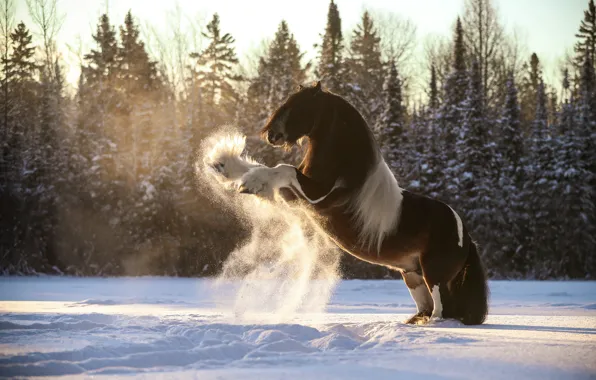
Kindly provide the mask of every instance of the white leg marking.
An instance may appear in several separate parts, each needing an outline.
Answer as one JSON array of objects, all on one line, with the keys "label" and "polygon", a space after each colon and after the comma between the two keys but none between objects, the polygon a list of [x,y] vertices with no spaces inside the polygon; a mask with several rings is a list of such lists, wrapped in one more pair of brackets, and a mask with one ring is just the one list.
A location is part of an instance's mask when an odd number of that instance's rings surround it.
[{"label": "white leg marking", "polygon": [[[220,137],[216,140],[212,141],[209,150],[205,152],[203,159],[203,163],[208,172],[216,174],[217,181],[227,184],[238,180],[247,172],[253,168],[263,166],[258,163],[247,156],[241,156],[245,146],[245,137],[239,134],[232,134]],[[199,168],[197,161],[197,169]]]},{"label": "white leg marking", "polygon": [[431,293],[434,305],[434,306],[431,318],[442,318],[442,306],[440,293],[438,284],[432,287],[432,293]]},{"label": "white leg marking", "polygon": [[432,307],[432,302],[430,294],[426,285],[423,283],[414,288],[415,289],[408,288],[412,297],[416,304],[417,308],[417,312],[430,311]]},{"label": "white leg marking", "polygon": [[242,176],[239,182],[239,189],[240,189],[249,193],[267,197],[271,197],[273,194],[273,190],[276,189],[289,186],[295,179],[295,169],[288,165],[279,165],[276,167],[272,168],[264,166],[251,169]]},{"label": "white leg marking", "polygon": [[281,164],[273,168],[265,167],[259,167],[251,169],[241,178],[239,187],[247,190],[251,193],[269,196],[272,195],[274,189],[278,189],[284,187],[291,187],[297,191],[304,198],[311,204],[316,204],[324,200],[333,191],[342,186],[342,181],[338,180],[332,189],[325,195],[317,199],[312,200],[305,194],[298,181],[296,175],[296,168],[290,165]]},{"label": "white leg marking", "polygon": [[457,213],[449,206],[455,217],[458,231],[458,235],[459,239],[458,244],[460,247],[463,247],[463,224],[461,219]]}]

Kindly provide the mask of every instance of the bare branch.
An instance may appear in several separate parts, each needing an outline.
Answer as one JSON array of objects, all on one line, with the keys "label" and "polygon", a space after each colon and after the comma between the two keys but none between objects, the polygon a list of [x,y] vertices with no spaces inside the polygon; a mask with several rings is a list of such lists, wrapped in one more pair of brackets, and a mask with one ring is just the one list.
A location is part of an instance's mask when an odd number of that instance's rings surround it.
[{"label": "bare branch", "polygon": [[381,39],[381,49],[386,60],[394,59],[398,67],[402,66],[406,63],[413,57],[415,50],[417,28],[411,20],[403,18],[396,13],[384,11],[372,11],[371,14],[374,20],[378,32]]},{"label": "bare branch", "polygon": [[8,58],[9,49],[10,41],[10,34],[14,26],[14,7],[13,0],[3,0],[0,4],[0,31],[2,38],[2,50],[1,52],[4,59]]},{"label": "bare branch", "polygon": [[44,58],[46,69],[53,73],[53,64],[57,56],[56,41],[56,37],[64,22],[65,18],[65,14],[59,14],[57,4],[57,0],[26,0],[29,14],[38,29],[37,34],[41,36],[43,40],[44,52]]}]

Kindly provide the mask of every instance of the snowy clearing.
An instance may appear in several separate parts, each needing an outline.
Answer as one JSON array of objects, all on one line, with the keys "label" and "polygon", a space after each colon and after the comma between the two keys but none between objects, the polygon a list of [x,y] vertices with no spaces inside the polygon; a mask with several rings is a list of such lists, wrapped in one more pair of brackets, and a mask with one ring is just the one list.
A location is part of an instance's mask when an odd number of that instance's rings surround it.
[{"label": "snowy clearing", "polygon": [[271,315],[251,315],[252,321],[240,320],[228,306],[234,293],[232,284],[229,292],[214,289],[212,280],[168,278],[128,278],[2,277],[0,281],[0,376],[36,376],[101,377],[108,376],[216,379],[285,379],[289,378],[338,379],[385,379],[405,378],[444,379],[501,379],[508,378],[563,379],[596,378],[596,282],[491,282],[491,313],[485,325],[467,327],[452,321],[442,321],[426,326],[406,326],[403,321],[415,307],[402,281],[342,281],[336,288],[325,313],[302,313],[282,321]]}]

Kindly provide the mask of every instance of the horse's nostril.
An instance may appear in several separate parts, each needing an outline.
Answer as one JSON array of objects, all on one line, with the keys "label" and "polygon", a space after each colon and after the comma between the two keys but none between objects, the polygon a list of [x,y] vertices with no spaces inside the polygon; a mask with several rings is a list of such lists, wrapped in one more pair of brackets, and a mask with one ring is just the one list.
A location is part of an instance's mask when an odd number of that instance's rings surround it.
[{"label": "horse's nostril", "polygon": [[269,131],[267,137],[268,142],[273,144],[274,143],[282,139],[284,134],[272,131]]}]

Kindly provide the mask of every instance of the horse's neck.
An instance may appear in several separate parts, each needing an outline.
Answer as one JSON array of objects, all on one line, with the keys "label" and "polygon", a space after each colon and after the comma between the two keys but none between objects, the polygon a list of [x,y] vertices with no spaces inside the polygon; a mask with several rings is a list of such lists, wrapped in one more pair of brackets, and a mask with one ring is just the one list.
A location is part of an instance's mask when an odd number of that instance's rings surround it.
[{"label": "horse's neck", "polygon": [[330,184],[334,184],[339,175],[339,167],[340,163],[336,153],[337,147],[333,140],[333,130],[337,121],[337,112],[332,97],[326,97],[320,106],[319,113],[315,118],[315,124],[312,132],[309,138],[309,146],[302,163],[303,173],[311,178],[321,183]]},{"label": "horse's neck", "polygon": [[333,186],[339,177],[353,184],[363,181],[371,163],[375,160],[374,156],[376,147],[370,137],[366,123],[348,102],[331,95],[321,105],[322,114],[318,118],[314,131],[310,139],[310,145],[302,165],[303,173],[316,180],[329,186]]}]

